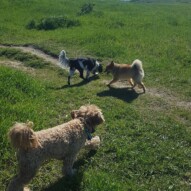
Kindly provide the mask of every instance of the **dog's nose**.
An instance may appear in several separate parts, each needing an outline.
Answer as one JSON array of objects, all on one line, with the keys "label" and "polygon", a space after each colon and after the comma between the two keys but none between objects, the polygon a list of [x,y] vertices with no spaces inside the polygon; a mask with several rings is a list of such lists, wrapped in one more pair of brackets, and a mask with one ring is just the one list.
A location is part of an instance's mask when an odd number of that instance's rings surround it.
[{"label": "dog's nose", "polygon": [[109,74],[109,71],[107,70],[103,71],[107,74]]}]

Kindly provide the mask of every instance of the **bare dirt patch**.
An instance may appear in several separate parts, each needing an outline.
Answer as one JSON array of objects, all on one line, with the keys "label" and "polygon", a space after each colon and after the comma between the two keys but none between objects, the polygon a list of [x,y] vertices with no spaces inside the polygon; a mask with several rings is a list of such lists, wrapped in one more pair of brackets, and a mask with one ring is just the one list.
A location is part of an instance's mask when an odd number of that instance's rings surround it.
[{"label": "bare dirt patch", "polygon": [[57,58],[53,58],[53,57],[47,54],[41,50],[37,49],[32,46],[26,46],[28,47],[22,46],[17,46],[11,45],[13,46],[0,45],[0,48],[13,48],[21,50],[23,52],[29,53],[37,56],[44,59],[44,60],[60,67],[60,66],[59,62]]},{"label": "bare dirt patch", "polygon": [[34,74],[35,73],[35,69],[32,69],[34,68],[24,66],[21,62],[13,61],[6,60],[2,61],[0,59],[0,65],[9,66],[7,67],[15,68],[21,70],[25,72],[27,72],[31,74]]},{"label": "bare dirt patch", "polygon": [[[179,107],[182,108],[189,110],[191,110],[191,102],[182,100],[176,96],[170,91],[162,89],[148,88],[146,88],[146,94],[148,94],[153,97],[159,98],[165,101],[168,105],[173,106]],[[127,81],[119,81],[111,85],[116,88],[125,88],[125,87],[129,88],[131,87]],[[139,94],[143,90],[136,87],[135,89]],[[104,80],[103,83],[105,84],[107,84],[111,81],[107,80]]]},{"label": "bare dirt patch", "polygon": [[172,92],[166,90],[166,91],[158,89],[150,88],[147,89],[147,90],[150,95],[153,96],[160,98],[164,100],[171,105],[173,105],[179,107],[183,107],[183,108],[191,110],[191,102],[189,102],[181,100],[174,95],[173,94]]}]

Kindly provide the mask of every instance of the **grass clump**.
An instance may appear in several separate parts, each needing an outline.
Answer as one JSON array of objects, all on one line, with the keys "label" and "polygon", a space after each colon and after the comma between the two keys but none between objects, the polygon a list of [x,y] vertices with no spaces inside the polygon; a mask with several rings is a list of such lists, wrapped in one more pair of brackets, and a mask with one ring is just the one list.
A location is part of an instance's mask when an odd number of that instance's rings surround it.
[{"label": "grass clump", "polygon": [[94,8],[95,4],[90,3],[87,3],[83,4],[81,8],[79,13],[76,15],[83,15],[91,13],[93,10],[93,6]]},{"label": "grass clump", "polygon": [[80,24],[80,22],[78,20],[70,19],[67,17],[61,16],[55,17],[56,16],[52,17],[44,18],[39,21],[32,20],[30,21],[29,22],[26,26],[26,28],[30,29],[45,30],[53,30],[59,28],[68,28],[76,26],[79,26]]}]

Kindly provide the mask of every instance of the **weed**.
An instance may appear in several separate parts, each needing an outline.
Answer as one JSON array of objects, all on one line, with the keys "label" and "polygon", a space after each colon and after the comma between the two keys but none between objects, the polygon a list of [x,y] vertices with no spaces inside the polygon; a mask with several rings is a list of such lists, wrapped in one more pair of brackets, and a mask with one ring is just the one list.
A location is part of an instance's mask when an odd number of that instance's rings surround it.
[{"label": "weed", "polygon": [[53,30],[59,28],[68,28],[76,26],[79,26],[80,24],[81,23],[77,20],[67,18],[67,17],[60,16],[58,17],[54,17],[44,18],[39,21],[40,22],[36,22],[33,20],[29,21],[29,23],[25,26],[29,29],[47,30]]}]

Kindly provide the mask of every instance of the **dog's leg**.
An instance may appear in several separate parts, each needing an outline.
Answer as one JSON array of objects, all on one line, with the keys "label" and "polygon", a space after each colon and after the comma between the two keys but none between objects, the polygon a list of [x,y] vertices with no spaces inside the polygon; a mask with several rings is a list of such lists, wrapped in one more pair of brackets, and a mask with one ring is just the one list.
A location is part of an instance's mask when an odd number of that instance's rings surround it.
[{"label": "dog's leg", "polygon": [[64,162],[64,166],[62,170],[63,174],[66,176],[73,176],[75,172],[73,168],[72,168],[76,157],[74,156],[69,156],[71,157],[67,157],[62,161]]},{"label": "dog's leg", "polygon": [[83,69],[79,69],[80,77],[80,78],[84,79],[83,73]]},{"label": "dog's leg", "polygon": [[132,89],[134,89],[137,84],[134,80],[134,86],[133,84]]},{"label": "dog's leg", "polygon": [[74,75],[75,69],[74,68],[70,68],[68,79],[68,85],[70,85],[70,80],[73,75]]},{"label": "dog's leg", "polygon": [[90,75],[90,71],[88,70],[87,69],[86,78],[87,79],[88,79]]},{"label": "dog's leg", "polygon": [[143,82],[142,82],[137,85],[140,85],[142,87],[143,91],[144,94],[146,92],[146,90],[145,86]]},{"label": "dog's leg", "polygon": [[[25,162],[20,164],[19,174],[17,175],[13,178],[8,186],[7,191],[24,191],[28,189],[29,191],[29,189],[24,186],[30,182],[30,181],[35,175],[37,171],[39,165],[35,164],[35,166],[33,165],[34,166],[29,165],[31,164],[31,161],[27,161]],[[33,163],[34,165],[34,162]]]},{"label": "dog's leg", "polygon": [[116,78],[115,78],[106,86],[109,86],[119,80]]},{"label": "dog's leg", "polygon": [[128,78],[128,81],[133,88],[134,85],[134,83],[131,77],[129,80]]},{"label": "dog's leg", "polygon": [[[20,173],[13,178],[8,186],[7,191],[24,191],[28,189],[26,188],[24,188],[26,184],[28,184],[33,177],[35,176],[36,172],[33,172],[33,170],[29,170],[29,171],[24,172],[26,173]],[[29,188],[28,190],[30,190]]]}]

